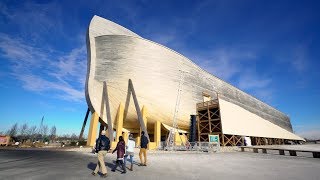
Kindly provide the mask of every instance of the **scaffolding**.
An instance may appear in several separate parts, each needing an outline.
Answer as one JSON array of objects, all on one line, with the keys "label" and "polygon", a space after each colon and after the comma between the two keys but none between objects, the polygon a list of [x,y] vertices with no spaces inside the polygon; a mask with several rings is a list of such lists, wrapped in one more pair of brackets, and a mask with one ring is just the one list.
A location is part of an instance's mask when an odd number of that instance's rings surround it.
[{"label": "scaffolding", "polygon": [[209,139],[209,135],[219,135],[219,141],[221,146],[231,146],[244,145],[244,139],[242,136],[225,134],[223,133],[221,117],[220,112],[219,101],[218,96],[217,94],[217,98],[209,101],[198,103],[197,102],[196,108],[197,106],[198,137],[198,141],[201,142],[207,141],[207,143]]},{"label": "scaffolding", "polygon": [[[197,130],[198,142],[209,142],[209,135],[219,135],[220,146],[241,146],[245,145],[244,139],[244,135],[224,134],[223,131],[218,97],[215,99],[199,103],[198,102],[196,106],[197,112]],[[255,137],[251,136],[250,138],[253,145],[278,145],[285,144],[285,139],[274,138],[260,137]]]}]

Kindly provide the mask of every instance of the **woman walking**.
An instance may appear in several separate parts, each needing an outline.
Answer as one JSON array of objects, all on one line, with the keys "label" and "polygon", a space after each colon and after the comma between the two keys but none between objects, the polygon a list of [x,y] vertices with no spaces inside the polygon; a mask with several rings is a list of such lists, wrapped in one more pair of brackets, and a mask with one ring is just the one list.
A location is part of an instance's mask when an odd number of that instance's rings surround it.
[{"label": "woman walking", "polygon": [[125,144],[124,140],[122,136],[119,137],[119,142],[117,144],[116,148],[113,150],[112,155],[116,150],[117,152],[117,157],[116,164],[112,170],[111,171],[115,172],[116,168],[119,166],[121,166],[123,171],[122,170],[122,174],[126,173],[126,171],[125,166],[123,160],[124,162],[125,148]]}]

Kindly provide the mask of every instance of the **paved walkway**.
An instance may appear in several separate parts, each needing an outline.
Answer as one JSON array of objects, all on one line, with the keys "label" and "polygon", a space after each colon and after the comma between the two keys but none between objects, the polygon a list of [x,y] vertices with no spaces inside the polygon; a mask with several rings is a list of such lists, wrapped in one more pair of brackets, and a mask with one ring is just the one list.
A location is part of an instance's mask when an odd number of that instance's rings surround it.
[{"label": "paved walkway", "polygon": [[[112,173],[110,170],[115,159],[115,154],[108,154],[106,158],[106,163],[109,175],[106,179],[128,179],[132,180],[155,179],[163,180],[180,179],[240,179],[288,179],[290,180],[297,179],[320,180],[320,159],[304,157],[295,157],[265,154],[257,154],[249,152],[205,153],[185,153],[155,153],[149,154],[147,167],[134,166],[134,172],[128,171],[127,174],[122,174],[118,171]],[[95,177],[90,174],[95,167],[97,160],[96,155],[85,152],[42,151],[34,150],[0,150],[0,179],[78,179],[102,179],[99,177]],[[138,160],[138,154],[134,157]]]}]

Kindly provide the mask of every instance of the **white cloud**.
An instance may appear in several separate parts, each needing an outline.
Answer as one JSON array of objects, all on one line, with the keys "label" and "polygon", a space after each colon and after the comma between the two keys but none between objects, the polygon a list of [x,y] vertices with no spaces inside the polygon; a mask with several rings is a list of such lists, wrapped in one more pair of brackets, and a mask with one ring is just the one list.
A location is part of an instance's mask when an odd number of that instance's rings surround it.
[{"label": "white cloud", "polygon": [[236,74],[240,72],[240,68],[237,64],[236,60],[232,55],[225,50],[220,49],[220,50],[213,51],[212,55],[208,57],[205,58],[208,60],[201,61],[200,64],[205,69],[211,73],[225,80],[231,80]]},{"label": "white cloud", "polygon": [[62,99],[72,101],[84,101],[84,88],[86,68],[86,55],[85,46],[73,49],[70,53],[54,52],[44,52],[37,48],[20,39],[11,38],[11,37],[5,34],[1,34],[0,41],[0,48],[2,55],[10,61],[13,76],[22,82],[22,87],[27,90],[35,92],[49,92]]},{"label": "white cloud", "polygon": [[257,57],[256,52],[249,50],[245,50],[240,48],[237,50],[233,48],[216,48],[209,53],[193,52],[195,54],[201,54],[194,58],[200,66],[212,74],[217,76],[225,81],[229,82],[240,89],[245,91],[252,95],[253,95],[264,101],[269,103],[272,98],[272,88],[269,87],[272,82],[272,78],[265,77],[265,75],[257,73],[255,68],[256,59]]},{"label": "white cloud", "polygon": [[256,74],[244,74],[241,78],[241,79],[238,84],[238,87],[241,89],[259,89],[268,87],[272,81],[270,78],[266,78],[260,77]]},{"label": "white cloud", "polygon": [[29,41],[34,42],[41,40],[43,41],[42,34],[49,34],[53,31],[63,34],[61,19],[64,17],[61,14],[61,9],[58,3],[55,2],[45,3],[26,2],[19,4],[19,11],[17,8],[8,6],[4,3],[0,3],[0,15],[2,14],[5,18],[7,24],[0,23],[0,24],[5,25],[11,25],[16,27],[16,31],[20,33],[19,35],[23,37],[28,38]]},{"label": "white cloud", "polygon": [[84,87],[85,79],[85,74],[87,69],[86,66],[86,49],[85,45],[81,46],[81,47],[74,49],[68,54],[57,59],[59,59],[56,63],[55,61],[50,64],[56,68],[56,70],[54,71],[49,73],[49,74],[57,79],[61,82],[65,84],[72,83],[79,83],[80,87]]}]

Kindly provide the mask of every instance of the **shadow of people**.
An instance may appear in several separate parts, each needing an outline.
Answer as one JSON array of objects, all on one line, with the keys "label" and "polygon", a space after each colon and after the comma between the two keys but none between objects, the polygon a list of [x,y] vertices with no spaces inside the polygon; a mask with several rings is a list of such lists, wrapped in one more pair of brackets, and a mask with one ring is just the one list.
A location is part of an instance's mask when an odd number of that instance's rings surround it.
[{"label": "shadow of people", "polygon": [[[88,162],[87,168],[93,171],[94,171],[97,165],[97,163],[90,162],[89,164]],[[114,163],[105,162],[106,168],[108,169],[112,169],[114,167],[115,163],[115,161],[112,162]],[[99,173],[100,175],[100,172]]]},{"label": "shadow of people", "polygon": [[94,163],[90,162],[87,166],[87,168],[93,171],[95,170],[97,163]]}]

